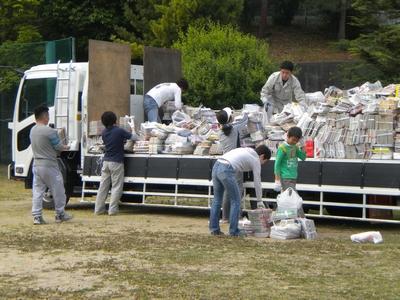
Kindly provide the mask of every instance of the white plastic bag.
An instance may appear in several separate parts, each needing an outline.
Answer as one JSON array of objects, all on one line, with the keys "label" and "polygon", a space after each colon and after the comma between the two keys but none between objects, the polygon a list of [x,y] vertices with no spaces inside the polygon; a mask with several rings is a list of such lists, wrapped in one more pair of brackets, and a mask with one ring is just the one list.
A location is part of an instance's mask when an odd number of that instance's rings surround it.
[{"label": "white plastic bag", "polygon": [[282,220],[279,224],[275,224],[275,225],[271,227],[271,230],[270,237],[274,239],[284,239],[282,240],[291,239],[295,239],[300,238],[301,234],[301,224],[292,219],[288,220]]},{"label": "white plastic bag", "polygon": [[278,195],[277,200],[278,210],[296,209],[300,209],[302,206],[303,201],[302,199],[295,190],[290,187],[285,190],[285,191]]},{"label": "white plastic bag", "polygon": [[383,238],[380,232],[378,231],[367,231],[369,232],[364,232],[356,234],[351,235],[351,237],[350,237],[353,242],[360,243],[371,242],[375,244],[384,242],[383,241]]}]

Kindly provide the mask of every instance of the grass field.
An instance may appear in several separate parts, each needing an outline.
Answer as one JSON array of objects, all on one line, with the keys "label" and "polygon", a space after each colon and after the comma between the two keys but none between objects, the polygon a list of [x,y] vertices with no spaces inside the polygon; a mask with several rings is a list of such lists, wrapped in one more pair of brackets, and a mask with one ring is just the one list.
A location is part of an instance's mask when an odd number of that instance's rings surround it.
[{"label": "grass field", "polygon": [[[80,203],[74,198],[68,209],[75,217],[71,223],[55,224],[53,211],[45,211],[44,217],[50,224],[42,226],[33,226],[30,214],[30,190],[23,190],[23,182],[7,181],[2,167],[0,179],[0,298],[39,299],[86,299],[90,298],[103,299],[268,299],[398,299],[400,294],[400,243],[399,226],[378,225],[316,220],[319,239],[314,241],[299,240],[279,241],[269,239],[213,237],[207,233],[207,213],[184,210],[167,210],[123,207],[121,214],[115,217],[93,216],[93,205]],[[369,230],[380,230],[384,238],[384,244],[352,244],[349,238],[351,234]]]}]

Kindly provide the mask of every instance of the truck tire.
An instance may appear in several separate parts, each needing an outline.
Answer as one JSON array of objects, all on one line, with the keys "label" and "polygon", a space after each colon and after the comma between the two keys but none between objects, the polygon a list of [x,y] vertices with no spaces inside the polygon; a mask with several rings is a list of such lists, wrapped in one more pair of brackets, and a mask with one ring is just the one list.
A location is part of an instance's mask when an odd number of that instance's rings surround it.
[{"label": "truck tire", "polygon": [[[68,175],[68,168],[66,163],[63,159],[59,158],[58,159],[58,164],[63,177],[64,185],[66,196],[66,205],[69,201],[69,197],[70,199],[72,189],[71,186],[70,182],[67,175]],[[54,200],[52,195],[48,188],[43,197],[43,208],[46,209],[52,210],[55,208],[54,204]]]}]

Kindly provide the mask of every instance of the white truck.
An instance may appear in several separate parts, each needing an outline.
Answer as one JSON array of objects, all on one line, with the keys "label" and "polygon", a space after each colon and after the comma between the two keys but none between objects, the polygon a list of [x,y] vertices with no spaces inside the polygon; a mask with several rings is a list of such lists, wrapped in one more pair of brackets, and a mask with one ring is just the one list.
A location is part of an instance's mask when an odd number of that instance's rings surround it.
[{"label": "white truck", "polygon": [[[75,63],[44,65],[33,67],[25,72],[20,84],[16,100],[13,122],[9,124],[12,134],[12,163],[9,167],[9,175],[25,179],[29,188],[32,178],[32,153],[29,140],[29,133],[34,123],[33,109],[42,103],[50,106],[50,124],[56,128],[63,129],[66,141],[72,145],[71,150],[62,154],[59,161],[64,176],[67,195],[80,195],[84,200],[87,195],[96,194],[100,179],[101,155],[88,152],[91,139],[88,130],[91,121],[100,120],[101,113],[107,110],[112,110],[119,116],[133,113],[138,128],[143,119],[142,101],[144,92],[159,82],[175,80],[181,76],[180,55],[176,51],[164,49],[150,48],[145,49],[144,66],[131,65],[129,47],[121,45],[90,40],[89,49],[89,63]],[[324,159],[310,159],[299,163],[299,175],[297,187],[312,216],[324,218],[351,219],[385,222],[400,222],[400,209],[396,201],[400,195],[400,161],[380,161]],[[211,169],[216,157],[187,155],[153,155],[125,154],[125,177],[124,196],[130,203],[140,205],[160,205],[159,200],[171,206],[209,208],[212,197]],[[273,163],[267,163],[262,172],[262,177],[265,200],[273,202],[276,195],[269,192],[273,186]],[[254,199],[251,174],[244,174],[244,186],[250,200]],[[51,205],[51,194],[44,197]]]},{"label": "white truck", "polygon": [[[12,133],[12,163],[8,168],[9,177],[23,178],[28,189],[32,184],[32,166],[33,156],[30,144],[29,135],[31,129],[35,123],[33,112],[35,107],[46,104],[49,108],[50,119],[49,125],[61,131],[64,142],[71,145],[70,150],[62,153],[59,162],[64,178],[67,197],[81,193],[80,189],[75,188],[82,185],[81,175],[88,138],[88,128],[90,120],[100,120],[101,113],[106,110],[111,110],[122,116],[129,114],[137,115],[135,121],[138,126],[143,120],[144,68],[140,65],[131,65],[130,47],[124,45],[98,41],[89,41],[89,56],[90,62],[80,63],[72,62],[68,63],[48,64],[35,66],[25,71],[20,83],[16,98],[13,120],[8,126]],[[179,62],[179,68],[175,66],[175,73],[168,73],[176,80],[180,74],[180,58],[175,51],[148,47],[145,51],[145,61],[149,61],[148,83],[152,84],[163,79],[159,79],[155,74],[162,74],[157,69],[157,53],[164,59],[169,58],[170,63]],[[45,201],[52,201],[50,194],[46,194]]]}]

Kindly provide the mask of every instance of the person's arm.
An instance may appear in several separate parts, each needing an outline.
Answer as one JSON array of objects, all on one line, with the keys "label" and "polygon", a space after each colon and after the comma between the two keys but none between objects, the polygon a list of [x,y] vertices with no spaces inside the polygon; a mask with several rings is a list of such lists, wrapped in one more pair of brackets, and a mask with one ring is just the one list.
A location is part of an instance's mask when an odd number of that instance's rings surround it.
[{"label": "person's arm", "polygon": [[260,98],[264,105],[267,102],[272,100],[272,97],[273,87],[275,83],[276,79],[274,74],[271,74],[264,86],[262,88],[260,95],[261,96]]},{"label": "person's arm", "polygon": [[121,128],[123,137],[124,139],[129,140],[137,141],[138,139],[138,135],[134,132],[129,132]]},{"label": "person's arm", "polygon": [[181,93],[182,93],[180,88],[178,88],[175,92],[174,96],[174,100],[175,108],[178,110],[182,108],[182,106]]},{"label": "person's arm", "polygon": [[246,112],[244,113],[243,114],[243,118],[237,121],[232,122],[232,126],[236,127],[240,130],[243,127],[247,125],[248,121],[248,113]]},{"label": "person's arm", "polygon": [[305,103],[305,94],[301,87],[301,85],[297,78],[294,77],[293,80],[293,91],[295,98],[298,103]]},{"label": "person's arm", "polygon": [[296,148],[296,153],[297,157],[301,159],[303,162],[306,158],[306,154],[304,150],[302,150],[304,149],[296,146],[297,150]]},{"label": "person's arm", "polygon": [[56,130],[54,130],[50,133],[49,138],[50,142],[53,147],[56,151],[60,151],[60,152],[69,150],[70,147],[67,145],[65,145],[62,143]]},{"label": "person's arm", "polygon": [[278,147],[278,148],[275,160],[274,168],[275,180],[280,181],[281,173],[281,167],[282,161],[284,154],[284,153],[281,148],[282,147]]},{"label": "person's arm", "polygon": [[258,160],[254,160],[253,164],[252,169],[254,180],[254,186],[256,194],[257,202],[261,202],[262,200],[262,196],[261,177],[261,165],[259,160],[257,159]]}]

